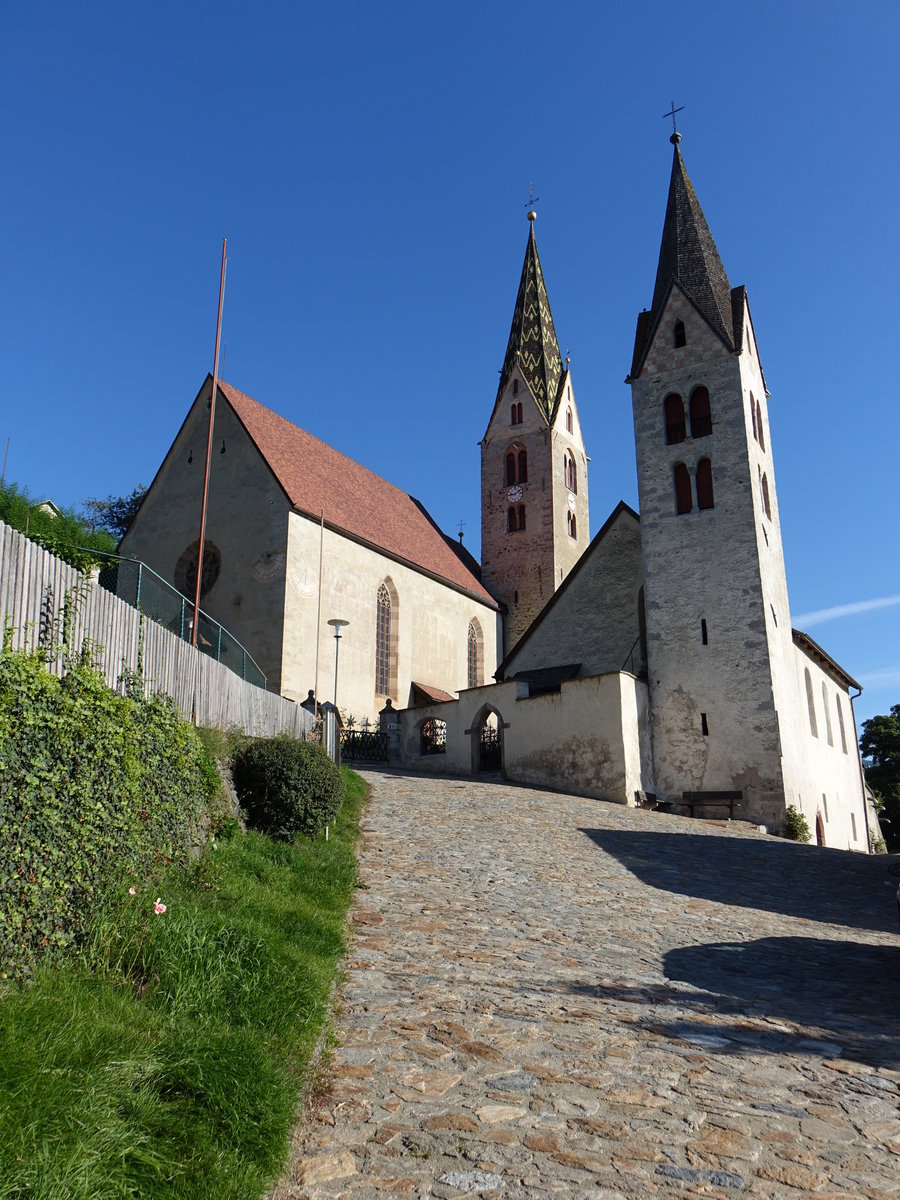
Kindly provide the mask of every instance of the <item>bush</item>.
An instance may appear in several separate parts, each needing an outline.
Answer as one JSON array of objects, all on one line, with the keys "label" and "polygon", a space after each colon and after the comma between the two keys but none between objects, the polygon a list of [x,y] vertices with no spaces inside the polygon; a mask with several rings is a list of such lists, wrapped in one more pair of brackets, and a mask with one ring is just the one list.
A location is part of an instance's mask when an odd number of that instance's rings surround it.
[{"label": "bush", "polygon": [[82,938],[92,912],[107,887],[127,874],[139,876],[161,861],[184,859],[198,829],[201,810],[217,790],[217,776],[194,731],[167,699],[123,696],[111,691],[91,668],[73,666],[61,680],[47,672],[39,656],[5,650],[0,655],[0,965],[5,973],[19,977],[30,974],[38,959],[67,951]]},{"label": "bush", "polygon": [[794,806],[790,804],[786,811],[782,827],[782,836],[789,840],[805,843],[811,842],[811,835],[808,823],[804,815]]},{"label": "bush", "polygon": [[296,740],[287,734],[249,742],[235,753],[232,771],[235,785],[250,826],[279,839],[290,841],[299,833],[314,836],[335,819],[344,797],[344,782],[339,769],[330,759],[322,746],[316,742]]},{"label": "bush", "polygon": [[72,508],[64,510],[57,516],[41,511],[27,491],[7,481],[0,488],[0,520],[81,571],[88,571],[101,558],[92,551],[114,553],[117,547],[117,539],[105,531],[88,529]]}]

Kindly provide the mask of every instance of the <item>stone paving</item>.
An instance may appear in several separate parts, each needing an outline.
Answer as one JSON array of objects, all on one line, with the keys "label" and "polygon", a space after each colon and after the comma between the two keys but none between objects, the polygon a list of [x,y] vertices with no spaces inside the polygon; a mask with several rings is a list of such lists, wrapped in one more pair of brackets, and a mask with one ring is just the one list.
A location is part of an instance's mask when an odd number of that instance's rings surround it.
[{"label": "stone paving", "polygon": [[336,1018],[339,1037],[327,1085],[297,1132],[293,1170],[273,1200],[399,1196],[570,1197],[751,1197],[879,1200],[900,1196],[900,940],[893,894],[886,886],[885,859],[785,843],[737,823],[692,820],[504,784],[372,772],[351,945]]}]

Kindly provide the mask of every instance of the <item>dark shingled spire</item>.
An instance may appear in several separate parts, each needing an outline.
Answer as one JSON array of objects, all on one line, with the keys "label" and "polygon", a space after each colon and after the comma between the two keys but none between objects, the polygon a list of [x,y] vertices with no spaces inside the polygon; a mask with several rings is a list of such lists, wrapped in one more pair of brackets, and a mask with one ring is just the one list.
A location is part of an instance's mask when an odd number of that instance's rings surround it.
[{"label": "dark shingled spire", "polygon": [[508,384],[511,372],[517,363],[543,414],[551,422],[559,395],[563,376],[563,365],[534,234],[534,217],[529,213],[531,224],[508,344],[499,382],[498,400]]}]

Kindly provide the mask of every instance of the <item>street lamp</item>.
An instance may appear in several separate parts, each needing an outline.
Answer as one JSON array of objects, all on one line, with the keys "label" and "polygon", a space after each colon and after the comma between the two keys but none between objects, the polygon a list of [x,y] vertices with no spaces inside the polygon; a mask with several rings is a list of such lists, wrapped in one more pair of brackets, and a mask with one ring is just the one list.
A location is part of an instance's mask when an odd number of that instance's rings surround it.
[{"label": "street lamp", "polygon": [[334,628],[335,646],[335,669],[334,698],[333,703],[337,711],[337,691],[338,671],[339,649],[339,643],[342,636],[341,629],[349,624],[349,621],[338,618],[329,619],[327,623]]}]

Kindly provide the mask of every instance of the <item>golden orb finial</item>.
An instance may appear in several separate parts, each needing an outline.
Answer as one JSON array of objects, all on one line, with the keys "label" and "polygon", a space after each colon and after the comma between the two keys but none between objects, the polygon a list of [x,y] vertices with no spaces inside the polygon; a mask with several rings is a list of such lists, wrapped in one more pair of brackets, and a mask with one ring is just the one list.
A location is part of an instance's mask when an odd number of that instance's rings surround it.
[{"label": "golden orb finial", "polygon": [[527,215],[528,220],[533,223],[537,218],[537,214],[535,210],[531,209]]}]

